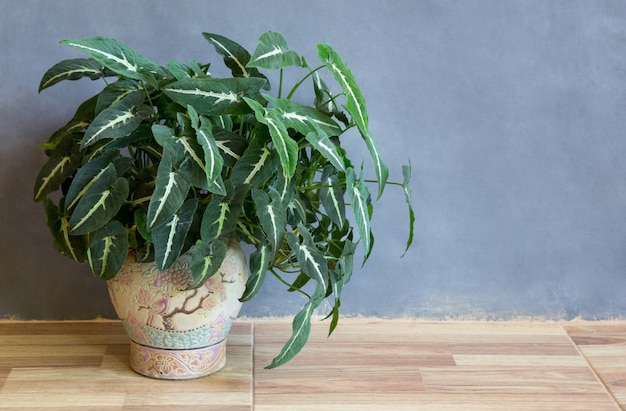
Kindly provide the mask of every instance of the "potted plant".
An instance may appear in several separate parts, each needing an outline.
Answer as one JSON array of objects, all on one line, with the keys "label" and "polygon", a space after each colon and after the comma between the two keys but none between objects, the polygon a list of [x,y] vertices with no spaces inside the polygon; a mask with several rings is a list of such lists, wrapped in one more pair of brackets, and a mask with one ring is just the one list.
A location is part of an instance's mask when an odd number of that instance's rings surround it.
[{"label": "potted plant", "polygon": [[[281,33],[269,31],[260,36],[259,43],[252,55],[238,43],[216,34],[202,33],[232,72],[232,78],[217,78],[210,75],[208,63],[169,61],[162,67],[118,40],[100,37],[60,42],[87,54],[87,58],[65,59],[48,70],[40,81],[40,91],[61,81],[84,78],[105,80],[103,90],[80,105],[72,119],[41,145],[48,157],[35,181],[34,200],[44,204],[54,247],[62,254],[79,262],[87,262],[95,276],[108,281],[115,307],[135,342],[139,333],[173,331],[172,315],[207,311],[207,297],[200,297],[197,290],[206,288],[211,295],[227,292],[211,290],[213,283],[234,283],[223,276],[240,276],[234,304],[221,316],[220,345],[239,308],[238,304],[251,299],[260,288],[268,271],[283,283],[289,292],[300,292],[309,299],[293,320],[293,334],[269,367],[281,366],[299,352],[309,335],[311,315],[324,299],[332,299],[330,333],[337,326],[342,289],[351,278],[356,247],[362,243],[365,264],[374,244],[370,225],[373,208],[368,184],[373,185],[379,198],[387,183],[403,187],[409,210],[408,248],[412,243],[414,219],[409,190],[410,166],[402,166],[403,182],[388,182],[388,172],[370,130],[364,98],[350,70],[330,44],[316,45],[321,65],[314,67],[290,48]],[[359,135],[370,153],[376,180],[366,180],[362,161],[355,162],[341,146],[341,139]],[[111,288],[127,291],[147,322],[141,330],[120,312],[120,298]],[[147,285],[132,282],[129,267],[138,267],[139,277],[149,277],[164,293],[158,303],[146,296]],[[248,259],[249,277],[237,266],[229,272],[224,263],[241,260],[240,241],[255,247]],[[304,82],[313,84],[312,106],[297,102],[294,96]],[[289,90],[283,82],[284,69],[299,70],[303,75]],[[279,78],[277,92],[271,96],[269,80],[260,70],[276,70]],[[171,378],[171,359],[162,360],[156,374]],[[328,87],[321,73],[325,70],[336,83],[335,90]],[[192,368],[206,352],[197,353],[185,364]],[[177,293],[187,293],[175,305],[171,301]],[[138,362],[157,354],[141,352]],[[178,329],[177,339],[187,331]]]}]

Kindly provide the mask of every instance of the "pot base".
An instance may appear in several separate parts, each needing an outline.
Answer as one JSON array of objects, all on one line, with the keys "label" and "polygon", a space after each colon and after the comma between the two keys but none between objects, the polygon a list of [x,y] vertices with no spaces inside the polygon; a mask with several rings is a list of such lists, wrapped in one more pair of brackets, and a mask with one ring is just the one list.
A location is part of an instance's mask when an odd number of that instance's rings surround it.
[{"label": "pot base", "polygon": [[216,372],[223,368],[226,362],[226,339],[214,345],[197,349],[183,349],[179,350],[165,349],[144,346],[130,340],[130,366],[135,372],[148,377],[159,379],[181,380],[199,378]]}]

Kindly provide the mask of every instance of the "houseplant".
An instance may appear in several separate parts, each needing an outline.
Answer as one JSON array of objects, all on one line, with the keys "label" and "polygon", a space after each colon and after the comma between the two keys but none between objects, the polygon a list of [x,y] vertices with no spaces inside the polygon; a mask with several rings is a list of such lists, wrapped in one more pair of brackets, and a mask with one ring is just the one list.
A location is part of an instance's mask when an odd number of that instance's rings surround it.
[{"label": "houseplant", "polygon": [[[356,80],[337,52],[329,44],[317,44],[320,66],[310,66],[305,58],[289,49],[283,34],[269,31],[261,36],[252,56],[238,43],[216,34],[202,33],[232,72],[232,78],[217,78],[210,75],[208,63],[169,61],[162,67],[116,39],[98,37],[60,42],[87,54],[86,58],[65,59],[48,70],[40,81],[40,91],[63,80],[104,79],[103,90],[80,105],[72,119],[41,145],[48,157],[34,185],[34,200],[43,202],[55,249],[77,262],[87,262],[95,275],[109,282],[115,278],[129,255],[138,262],[154,262],[159,271],[168,270],[181,256],[191,255],[189,289],[199,288],[220,269],[229,241],[249,243],[256,249],[248,258],[250,274],[240,301],[246,301],[256,295],[268,271],[286,285],[288,291],[302,293],[308,300],[293,319],[293,334],[269,367],[280,366],[295,356],[307,341],[312,313],[327,297],[332,301],[330,332],[337,326],[342,290],[352,275],[355,252],[360,241],[365,263],[375,243],[370,224],[373,208],[368,184],[375,187],[379,198],[388,183],[403,188],[409,211],[408,249],[412,241],[414,219],[409,190],[410,166],[402,166],[403,182],[388,182],[388,171],[370,131],[365,103]],[[370,153],[376,179],[366,180],[363,162],[354,162],[340,145],[341,139],[359,135]],[[313,85],[314,105],[298,103],[294,95],[306,81]],[[299,70],[303,75],[289,90],[283,82],[284,69]],[[277,91],[271,96],[269,80],[260,70],[272,70],[279,74]],[[323,79],[322,71],[336,83],[332,90]]]}]

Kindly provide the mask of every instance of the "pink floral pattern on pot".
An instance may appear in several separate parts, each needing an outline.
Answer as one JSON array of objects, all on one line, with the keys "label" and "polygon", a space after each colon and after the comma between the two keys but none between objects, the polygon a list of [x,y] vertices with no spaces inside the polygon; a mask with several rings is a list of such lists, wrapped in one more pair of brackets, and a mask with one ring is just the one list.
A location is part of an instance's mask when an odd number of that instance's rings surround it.
[{"label": "pink floral pattern on pot", "polygon": [[[221,351],[232,324],[242,306],[239,300],[244,291],[247,278],[247,262],[241,249],[236,243],[230,242],[226,256],[218,272],[207,280],[201,287],[189,290],[191,254],[182,255],[168,270],[160,272],[154,263],[138,263],[134,255],[130,255],[116,277],[107,283],[112,302],[130,338],[135,344],[131,344],[131,367],[146,376],[146,368],[163,369],[162,364],[182,364],[167,372],[153,373],[149,376],[157,378],[194,378],[215,371],[215,365],[203,363],[202,367],[189,367],[180,358],[199,358],[198,354],[212,347]],[[213,357],[221,362],[220,368],[224,365],[223,354],[217,355],[202,355],[204,359]],[[145,360],[151,358],[160,364],[147,364]],[[146,346],[146,353],[137,351]],[[147,347],[164,351],[147,350]],[[190,350],[187,354],[178,350]],[[138,363],[142,364],[141,369],[137,369]],[[199,369],[205,370],[196,375]],[[184,368],[189,368],[189,375]]]}]

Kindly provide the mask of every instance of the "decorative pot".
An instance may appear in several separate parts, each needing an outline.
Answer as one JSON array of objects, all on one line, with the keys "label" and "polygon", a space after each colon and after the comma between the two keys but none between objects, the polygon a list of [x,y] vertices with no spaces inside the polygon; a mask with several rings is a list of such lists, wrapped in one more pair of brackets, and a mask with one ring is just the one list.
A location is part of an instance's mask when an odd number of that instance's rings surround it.
[{"label": "decorative pot", "polygon": [[247,264],[244,254],[237,243],[230,241],[224,261],[218,272],[206,280],[203,286],[189,291],[191,254],[184,254],[166,271],[160,272],[154,263],[138,263],[134,255],[129,255],[121,270],[107,285],[115,309],[130,339],[130,367],[140,374],[157,379],[189,379],[201,377],[219,371],[225,364],[226,337],[241,307],[239,299],[244,291],[247,278]]}]

